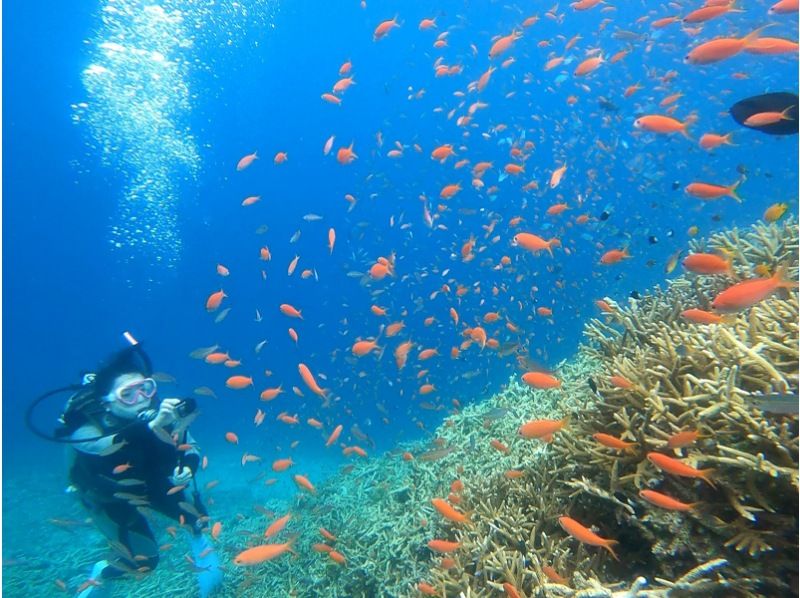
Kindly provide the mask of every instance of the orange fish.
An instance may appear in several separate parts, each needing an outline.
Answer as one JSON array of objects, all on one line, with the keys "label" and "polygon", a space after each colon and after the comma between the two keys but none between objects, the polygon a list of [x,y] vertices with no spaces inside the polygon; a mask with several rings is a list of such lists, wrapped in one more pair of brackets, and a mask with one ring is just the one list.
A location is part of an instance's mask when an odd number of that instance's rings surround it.
[{"label": "orange fish", "polygon": [[675,449],[676,448],[680,448],[691,445],[700,437],[700,433],[695,430],[691,430],[687,431],[681,431],[670,436],[667,442],[667,447]]},{"label": "orange fish", "polygon": [[327,102],[336,105],[341,105],[342,99],[330,93],[323,93],[321,96],[322,99]]},{"label": "orange fish", "polygon": [[204,362],[211,364],[220,364],[224,363],[230,359],[229,353],[222,353],[216,352],[208,355],[204,358]]},{"label": "orange fish", "polygon": [[573,73],[574,76],[583,76],[587,75],[597,69],[604,61],[603,56],[595,56],[584,60],[577,66]]},{"label": "orange fish", "polygon": [[118,465],[112,469],[112,473],[116,475],[123,473],[127,471],[132,467],[130,463],[124,463],[126,464],[122,464]]},{"label": "orange fish", "polygon": [[377,341],[358,341],[352,345],[352,353],[358,357],[362,357],[366,355],[374,350],[378,350]]},{"label": "orange fish", "polygon": [[441,163],[445,162],[447,158],[455,155],[452,145],[443,145],[434,149],[431,154],[431,159],[437,160]]},{"label": "orange fish", "polygon": [[216,311],[220,306],[222,302],[223,298],[228,296],[221,290],[210,294],[207,300],[206,305],[206,311],[211,312]]},{"label": "orange fish", "polygon": [[539,439],[548,443],[552,441],[554,433],[560,430],[569,423],[569,416],[561,420],[547,420],[549,419],[533,420],[525,423],[520,426],[518,433],[521,437],[528,439]]},{"label": "orange fish", "polygon": [[397,15],[395,17],[389,20],[384,21],[379,24],[374,31],[373,41],[378,41],[388,35],[389,32],[394,28],[400,26],[397,21]]},{"label": "orange fish", "polygon": [[449,199],[455,196],[461,189],[460,184],[447,184],[440,192],[440,197],[443,199]]},{"label": "orange fish", "polygon": [[552,247],[560,245],[560,241],[554,237],[547,241],[536,235],[524,232],[516,234],[513,238],[513,242],[515,245],[536,253],[543,250],[547,250],[553,256]]},{"label": "orange fish", "polygon": [[715,254],[699,253],[693,253],[684,258],[682,264],[685,269],[698,274],[712,275],[719,274],[732,274],[731,262]]},{"label": "orange fish", "polygon": [[235,433],[231,432],[226,432],[225,437],[226,441],[232,444],[237,444],[238,446],[239,441],[238,437]]},{"label": "orange fish", "polygon": [[258,157],[256,152],[251,153],[253,154],[246,155],[240,159],[237,164],[236,171],[242,171],[249,167]]},{"label": "orange fish", "polygon": [[456,550],[460,547],[460,543],[438,539],[433,539],[428,542],[428,547],[432,550],[436,552],[443,553],[447,553],[452,552]]},{"label": "orange fish", "polygon": [[542,571],[549,579],[555,583],[563,585],[568,585],[567,581],[565,578],[558,574],[556,570],[551,566],[546,565],[542,567]]},{"label": "orange fish", "polygon": [[699,503],[684,503],[664,494],[651,490],[643,490],[638,493],[640,497],[655,505],[667,510],[680,511],[689,511],[696,507]]},{"label": "orange fish", "polygon": [[309,368],[305,364],[301,363],[297,367],[303,381],[310,390],[319,396],[325,398],[326,394],[324,390],[320,388]]},{"label": "orange fish", "polygon": [[712,306],[716,311],[726,313],[737,312],[748,308],[764,300],[781,288],[797,288],[799,282],[784,280],[784,267],[778,267],[774,275],[768,278],[759,278],[746,280],[733,285],[719,293],[712,302]]},{"label": "orange fish", "polygon": [[276,472],[280,472],[284,471],[294,465],[293,459],[289,458],[284,459],[280,459],[276,460],[272,463],[272,470]]},{"label": "orange fish", "polygon": [[346,558],[342,554],[335,550],[331,550],[326,553],[332,560],[338,564],[342,565],[346,565]]},{"label": "orange fish", "polygon": [[522,37],[520,33],[512,32],[511,34],[501,37],[494,42],[489,51],[489,58],[493,59],[501,55],[510,49],[514,42]]},{"label": "orange fish", "polygon": [[211,536],[214,540],[218,539],[220,535],[222,530],[222,526],[221,522],[215,522],[212,527],[211,530]]},{"label": "orange fish", "polygon": [[677,120],[669,116],[657,115],[645,115],[635,120],[633,125],[637,128],[645,131],[663,134],[669,134],[679,132],[689,139],[688,127],[695,122],[696,116],[690,116],[683,122]]},{"label": "orange fish", "polygon": [[725,135],[720,135],[712,133],[707,133],[702,135],[699,141],[699,144],[702,149],[709,151],[718,147],[721,145],[736,145],[731,142],[731,137],[733,133],[729,133]]},{"label": "orange fish", "polygon": [[609,265],[617,263],[624,259],[627,259],[631,257],[628,252],[627,247],[621,250],[617,249],[613,249],[606,252],[602,255],[600,259],[600,263],[605,265]]},{"label": "orange fish", "polygon": [[451,521],[459,523],[469,523],[469,516],[456,509],[446,501],[440,498],[435,498],[431,500],[431,502],[435,508],[442,516]]},{"label": "orange fish", "polygon": [[338,439],[343,429],[343,425],[336,425],[336,427],[330,435],[327,440],[325,444],[326,447],[329,447],[335,443]]},{"label": "orange fish", "polygon": [[652,452],[647,454],[647,459],[657,467],[665,472],[682,477],[698,478],[702,479],[714,488],[714,484],[709,477],[714,470],[710,468],[701,470],[696,469],[686,464],[681,461],[660,453]]},{"label": "orange fish", "polygon": [[264,401],[269,401],[274,399],[280,394],[284,392],[282,389],[282,385],[278,386],[280,387],[268,388],[261,392],[260,399]]},{"label": "orange fish", "polygon": [[497,450],[504,453],[509,453],[510,449],[504,444],[498,440],[497,439],[493,439],[490,441],[490,445]]},{"label": "orange fish", "polygon": [[241,566],[248,566],[257,565],[266,561],[274,559],[291,550],[293,539],[288,542],[280,544],[266,544],[247,549],[239,553],[234,559],[234,564]]},{"label": "orange fish", "polygon": [[300,474],[296,474],[293,478],[296,484],[301,488],[315,495],[316,490],[312,483],[308,479],[308,478]]},{"label": "orange fish", "polygon": [[718,185],[709,183],[699,182],[692,182],[685,187],[685,193],[704,200],[714,200],[723,197],[730,197],[741,204],[742,200],[738,195],[736,191],[742,180],[740,180],[729,186]]},{"label": "orange fish", "polygon": [[752,127],[760,127],[776,123],[782,120],[793,120],[787,115],[796,106],[789,106],[783,112],[772,111],[756,113],[748,117],[743,123],[745,126]]},{"label": "orange fish", "polygon": [[286,525],[291,518],[291,513],[290,513],[276,520],[265,530],[264,537],[267,538],[271,537],[277,534],[284,529]]},{"label": "orange fish", "polygon": [[550,178],[549,185],[551,189],[558,187],[564,175],[567,170],[567,165],[565,164],[553,171]]},{"label": "orange fish", "polygon": [[718,38],[701,44],[692,49],[684,58],[684,62],[696,65],[703,65],[721,61],[736,55],[747,47],[750,43],[755,41],[764,27],[762,27],[741,38]]},{"label": "orange fish", "polygon": [[274,164],[281,164],[287,161],[288,159],[288,154],[285,152],[277,152],[275,156],[274,157]]},{"label": "orange fish", "polygon": [[609,380],[613,386],[624,389],[630,389],[634,386],[632,382],[624,377],[619,375],[614,375],[609,378]]},{"label": "orange fish", "polygon": [[534,389],[551,389],[561,387],[561,381],[552,375],[542,372],[531,371],[522,375],[522,381]]},{"label": "orange fish", "polygon": [[252,377],[245,376],[239,375],[235,375],[228,378],[225,383],[228,388],[241,390],[253,385],[253,381]]},{"label": "orange fish", "polygon": [[282,313],[287,316],[296,318],[303,319],[300,311],[295,308],[289,304],[282,304],[278,307]]},{"label": "orange fish", "polygon": [[328,243],[329,253],[332,254],[334,248],[335,240],[336,236],[334,228],[330,228],[328,232]]},{"label": "orange fish", "polygon": [[726,317],[712,312],[708,312],[697,308],[693,308],[681,312],[681,316],[685,319],[689,320],[690,322],[702,324],[718,324],[726,322]]},{"label": "orange fish", "polygon": [[423,18],[419,24],[419,30],[425,30],[438,27],[436,25],[435,18]]},{"label": "orange fish", "polygon": [[352,141],[349,146],[340,148],[337,152],[337,161],[341,164],[345,165],[349,164],[358,158],[358,157],[353,150],[354,143]]},{"label": "orange fish", "polygon": [[595,433],[592,437],[599,443],[606,447],[618,450],[631,450],[639,443],[624,441],[614,436],[603,433]]},{"label": "orange fish", "polygon": [[559,523],[566,532],[581,542],[589,545],[602,547],[608,550],[616,561],[620,561],[612,548],[613,545],[618,544],[618,541],[609,539],[602,538],[575,520],[567,516],[559,517]]},{"label": "orange fish", "polygon": [[341,94],[345,93],[350,86],[356,83],[352,77],[346,77],[337,81],[333,86],[332,91],[337,94]]}]

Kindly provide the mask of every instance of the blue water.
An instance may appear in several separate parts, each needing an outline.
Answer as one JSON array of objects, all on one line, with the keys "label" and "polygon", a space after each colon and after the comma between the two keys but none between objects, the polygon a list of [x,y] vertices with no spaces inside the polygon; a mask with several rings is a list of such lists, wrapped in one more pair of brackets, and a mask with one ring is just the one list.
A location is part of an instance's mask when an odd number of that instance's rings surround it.
[{"label": "blue water", "polygon": [[[245,1],[250,18],[211,13],[188,37],[195,42],[166,57],[181,60],[188,104],[171,115],[178,131],[189,132],[197,154],[188,169],[166,151],[144,160],[171,184],[170,217],[150,223],[166,237],[159,239],[131,224],[132,215],[146,221],[149,214],[125,196],[137,168],[124,158],[137,142],[104,156],[96,133],[70,105],[89,101],[85,114],[97,116],[102,100],[89,97],[82,72],[97,58],[96,40],[103,40],[102,3],[6,2],[4,35],[3,242],[4,258],[3,445],[4,485],[24,468],[46,468],[63,450],[34,438],[23,426],[23,409],[37,394],[71,382],[124,344],[121,333],[127,329],[142,341],[158,369],[179,379],[169,393],[187,394],[202,384],[214,389],[220,400],[202,397],[203,416],[194,426],[196,438],[218,447],[225,431],[236,430],[242,447],[273,460],[295,439],[313,456],[319,449],[319,433],[304,425],[295,430],[273,421],[280,410],[322,420],[328,426],[357,424],[384,451],[434,428],[457,398],[462,404],[488,397],[518,371],[514,359],[472,346],[452,361],[448,353],[465,338],[447,315],[452,305],[466,325],[477,325],[486,312],[499,311],[504,320],[483,326],[502,343],[517,342],[541,365],[552,368],[576,350],[584,322],[597,313],[594,300],[607,296],[619,301],[664,281],[667,257],[687,245],[689,227],[696,224],[702,237],[714,230],[753,223],[773,202],[797,203],[797,137],[773,137],[739,127],[724,111],[737,100],[768,91],[797,91],[797,57],[744,55],[703,68],[682,63],[687,48],[718,35],[741,35],[770,22],[766,35],[796,39],[797,16],[767,17],[768,2],[748,2],[745,11],[713,20],[693,39],[677,23],[656,32],[637,18],[671,16],[666,7],[645,2],[621,3],[616,11],[576,13],[564,5],[562,25],[546,17],[547,5],[529,10],[505,3],[421,2],[369,2],[364,10],[356,2],[261,4]],[[659,100],[682,91],[675,117],[699,116],[690,139],[635,132],[632,121],[642,114],[660,113]],[[740,177],[737,167],[749,173],[739,189],[744,201],[701,202],[682,191],[693,180],[732,185]],[[403,320],[407,327],[395,340],[378,339],[387,352],[355,360],[349,351],[356,339],[377,337],[380,324]],[[509,244],[520,230],[560,238],[564,248],[534,256]],[[601,48],[606,58],[627,47],[634,51],[579,81],[571,73],[589,48]],[[302,385],[296,369],[300,361],[328,378],[322,383],[337,399],[328,410]],[[509,33],[536,12],[541,17],[501,59],[488,60],[492,36]],[[216,343],[244,363],[234,371],[188,358],[189,351]],[[376,258],[396,253],[396,276],[364,286],[347,272],[366,272]],[[523,175],[498,181],[512,142],[520,145],[533,140]],[[352,60],[355,82],[338,107],[323,102],[345,60]],[[224,288],[231,313],[219,324],[203,309],[208,294]],[[733,133],[735,145],[707,153],[695,143],[702,132]],[[567,54],[572,62],[545,73],[542,68],[552,51],[561,56],[565,41],[578,33],[584,38]],[[597,263],[604,250],[628,246],[632,259],[608,268]],[[398,372],[391,352],[401,339],[417,343],[404,370]],[[470,168],[479,161],[493,161],[481,193],[472,189]],[[54,399],[36,413],[40,426],[51,428],[63,402]],[[255,389],[231,391],[223,385],[232,372],[254,377]],[[401,25],[377,43],[372,40],[374,27],[397,14]],[[430,159],[431,150],[451,142],[459,154],[442,165]],[[444,64],[464,66],[459,76],[435,78],[433,64],[441,55]],[[431,230],[423,222],[423,193],[433,214],[440,203],[448,205]],[[482,94],[466,90],[491,64],[498,67]],[[344,167],[335,160],[336,150],[352,142],[359,159]],[[287,392],[265,407],[256,393],[281,383]],[[551,171],[566,161],[569,169],[557,190],[546,188]],[[618,28],[649,35],[649,41],[625,42],[611,37]],[[472,234],[477,238],[475,260],[463,264],[459,250]],[[258,407],[267,409],[268,438],[251,424]],[[478,98],[489,107],[477,110],[469,127],[455,125]],[[443,185],[459,182],[464,190],[447,202],[437,197]],[[277,310],[282,302],[300,308],[305,320],[289,320]],[[124,226],[126,240],[147,242],[115,248],[112,227]],[[244,172],[236,172],[236,161],[257,149],[260,159]],[[563,199],[572,209],[555,218],[543,214],[547,207]],[[422,364],[413,356],[428,346],[443,355]],[[419,20],[436,16],[438,30],[418,31]],[[432,48],[437,34],[450,28],[447,48]],[[437,392],[421,398],[417,390],[424,380],[435,384]],[[333,256],[327,254],[327,228],[338,233]],[[638,81],[645,88],[626,100],[621,91]],[[401,160],[386,157],[397,140],[405,148]],[[597,105],[601,95],[620,108],[608,113]],[[390,310],[385,320],[369,313],[373,303]],[[285,270],[293,256],[300,255],[298,270],[289,278]],[[261,201],[250,208],[239,205],[246,196],[261,194]],[[539,305],[553,308],[552,321],[534,314]],[[278,151],[288,152],[289,161],[276,167],[271,160]],[[304,268],[316,269],[320,281],[299,278]],[[481,289],[456,299],[457,284]],[[481,229],[496,219],[496,243]],[[321,148],[335,134],[334,152],[325,158]],[[199,12],[199,2],[164,4]],[[504,329],[505,317],[523,330],[518,336]],[[445,411],[422,410],[420,400],[442,405]],[[511,267],[493,270],[503,254],[511,257]],[[259,261],[259,248],[269,246],[272,262]],[[296,347],[285,331],[290,325],[301,335]],[[215,274],[218,262],[231,269],[227,279]],[[447,281],[452,292],[429,299]],[[573,223],[584,212],[594,218],[585,225]],[[515,215],[525,219],[516,230],[507,225]],[[467,158],[471,165],[454,171],[454,161]],[[302,220],[310,212],[324,217],[319,223]],[[349,213],[345,193],[359,199]],[[294,384],[306,391],[302,399],[291,394]],[[498,64],[512,55],[517,61],[506,69]],[[257,356],[253,346],[265,339],[269,342]],[[415,376],[422,366],[431,370],[422,381]],[[540,189],[520,191],[533,178]],[[421,100],[407,98],[424,88]],[[615,150],[600,151],[596,140]]]}]

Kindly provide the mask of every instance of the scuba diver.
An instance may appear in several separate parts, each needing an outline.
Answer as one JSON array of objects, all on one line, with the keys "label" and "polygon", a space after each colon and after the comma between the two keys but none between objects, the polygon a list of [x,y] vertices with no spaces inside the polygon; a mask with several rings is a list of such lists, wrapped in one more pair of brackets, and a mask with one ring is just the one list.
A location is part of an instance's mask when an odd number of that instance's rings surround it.
[{"label": "scuba diver", "polygon": [[[188,427],[197,416],[194,399],[165,398],[157,402],[157,386],[148,357],[133,337],[125,333],[131,345],[117,353],[94,374],[85,374],[82,386],[71,396],[60,419],[61,427],[50,437],[30,426],[37,435],[69,444],[71,449],[70,491],[75,492],[98,528],[106,537],[115,554],[94,564],[87,587],[79,594],[79,598],[106,596],[107,581],[129,573],[142,573],[154,570],[159,562],[159,546],[142,512],[143,508],[153,510],[181,523],[181,528],[189,533],[201,598],[209,595],[222,583],[222,573],[216,553],[204,532],[208,519],[207,512],[201,501],[194,477],[200,464],[200,456]],[[192,500],[187,498],[185,490],[191,483],[194,489]],[[41,401],[42,396],[29,408],[28,421],[33,407]]]}]

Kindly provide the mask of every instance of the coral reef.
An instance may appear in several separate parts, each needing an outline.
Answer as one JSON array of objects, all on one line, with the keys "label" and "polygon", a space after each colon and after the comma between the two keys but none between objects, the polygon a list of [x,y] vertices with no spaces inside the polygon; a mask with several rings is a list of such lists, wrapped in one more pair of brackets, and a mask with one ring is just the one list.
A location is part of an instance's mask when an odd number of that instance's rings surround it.
[{"label": "coral reef", "polygon": [[[745,232],[733,230],[693,244],[692,250],[725,252],[732,264],[731,276],[681,275],[645,297],[622,305],[606,299],[611,309],[586,325],[586,340],[574,358],[557,366],[561,387],[535,391],[513,378],[500,394],[448,416],[429,443],[412,443],[386,455],[355,461],[318,488],[317,495],[301,494],[290,509],[294,516],[280,542],[296,534],[295,553],[252,568],[228,567],[225,596],[313,596],[350,597],[438,595],[443,597],[556,596],[573,597],[780,596],[797,595],[798,458],[798,295],[784,289],[715,325],[688,322],[680,313],[689,308],[707,309],[717,293],[759,270],[782,268],[788,278],[797,280],[797,222],[758,224]],[[270,518],[256,512],[224,514],[218,547],[226,563],[247,546],[261,543]],[[524,421],[571,417],[550,443],[522,438],[517,431]],[[604,539],[614,540],[613,551],[575,539],[558,524],[563,515],[575,519]],[[124,581],[127,596],[155,596],[167,573],[160,569],[140,581]],[[430,501],[442,498],[468,518],[462,523],[443,517]],[[654,454],[676,459],[686,468],[681,476],[663,470]],[[645,498],[649,491],[676,501],[668,510]],[[456,543],[441,555],[428,546],[434,538]],[[613,448],[594,437],[600,433],[629,444]],[[194,584],[184,564],[179,574],[185,588]],[[335,548],[347,561],[337,563],[322,544]],[[336,535],[336,541],[322,537],[320,526]],[[265,505],[280,515],[285,505]]]},{"label": "coral reef", "polygon": [[[316,528],[321,525],[337,534],[336,549],[347,557],[345,567],[301,545],[297,557],[242,573],[244,585],[255,585],[263,595],[396,596],[427,594],[445,596],[684,596],[789,595],[797,592],[798,417],[798,304],[796,292],[779,292],[719,324],[703,325],[684,320],[680,312],[692,307],[707,308],[717,293],[733,284],[729,276],[702,276],[686,273],[639,300],[620,305],[586,327],[586,340],[575,359],[558,367],[561,388],[536,392],[513,379],[501,394],[450,416],[438,430],[434,447],[406,447],[415,457],[413,461],[394,453],[359,464],[346,476],[332,481],[305,507],[300,531],[303,542],[323,541]],[[718,234],[691,249],[725,251],[738,278],[752,277],[755,267],[785,268],[788,276],[797,277],[797,224],[791,221]],[[572,421],[549,443],[518,437],[519,424],[529,420],[569,415]],[[616,540],[617,562],[607,551],[580,542],[563,531],[557,519],[565,514],[594,529],[600,537]],[[688,465],[714,468],[707,480],[676,476],[659,469],[646,457],[654,452],[667,455]],[[434,497],[445,498],[470,517],[466,524],[445,520],[430,504]],[[691,506],[686,512],[661,508],[640,497],[649,489]],[[600,432],[635,444],[623,451],[606,447],[592,436]],[[426,544],[433,538],[458,542],[456,550],[444,555],[434,554]]]}]

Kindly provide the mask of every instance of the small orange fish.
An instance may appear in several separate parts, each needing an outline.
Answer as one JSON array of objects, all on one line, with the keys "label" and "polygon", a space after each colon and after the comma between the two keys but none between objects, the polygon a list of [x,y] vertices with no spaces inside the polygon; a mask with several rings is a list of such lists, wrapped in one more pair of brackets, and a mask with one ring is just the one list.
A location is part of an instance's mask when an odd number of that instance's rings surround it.
[{"label": "small orange fish", "polygon": [[561,387],[561,381],[552,375],[541,372],[530,371],[522,375],[522,381],[529,386],[536,389],[549,389]]},{"label": "small orange fish", "polygon": [[235,375],[228,378],[225,383],[228,388],[240,390],[248,387],[253,385],[253,381],[252,377],[245,376],[239,375]]},{"label": "small orange fish", "polygon": [[679,132],[686,137],[689,138],[688,127],[696,121],[696,116],[689,116],[684,122],[679,121],[669,116],[657,115],[646,115],[639,118],[634,121],[634,126],[639,129],[650,132],[664,134],[669,134]]},{"label": "small orange fish", "polygon": [[732,313],[744,310],[766,299],[781,288],[798,288],[798,282],[784,279],[784,267],[780,265],[772,277],[751,279],[737,283],[719,293],[712,302],[712,306],[716,311],[724,313]]},{"label": "small orange fish", "polygon": [[265,539],[276,535],[285,528],[286,525],[291,518],[291,512],[271,523],[265,531],[264,535]]},{"label": "small orange fish", "polygon": [[358,157],[353,150],[354,143],[352,141],[349,146],[340,148],[337,152],[337,160],[341,165],[346,165],[351,163],[358,158]]},{"label": "small orange fish", "polygon": [[210,294],[207,300],[206,305],[206,311],[211,312],[216,311],[220,306],[223,299],[228,296],[221,290]]},{"label": "small orange fish", "polygon": [[732,274],[731,262],[716,254],[700,253],[693,253],[684,258],[682,264],[686,270],[699,274],[711,275],[720,274]]},{"label": "small orange fish", "polygon": [[293,459],[289,458],[284,459],[280,459],[276,460],[272,463],[272,470],[276,472],[280,472],[284,471],[294,465]]},{"label": "small orange fish", "polygon": [[241,566],[257,565],[266,561],[274,559],[280,556],[290,550],[293,542],[291,539],[289,542],[280,544],[270,544],[262,545],[250,548],[239,553],[234,559],[234,564]]},{"label": "small orange fish", "polygon": [[669,437],[667,443],[667,447],[675,449],[676,448],[681,448],[693,444],[700,436],[699,431],[693,430],[689,431],[682,431],[674,434]]},{"label": "small orange fish", "polygon": [[741,204],[742,198],[737,194],[737,189],[744,179],[741,179],[733,184],[728,186],[702,182],[692,182],[685,186],[685,191],[687,194],[700,199],[707,200],[715,200],[724,197],[730,197]]},{"label": "small orange fish", "polygon": [[382,39],[387,36],[390,31],[395,28],[400,26],[397,21],[397,16],[389,20],[384,21],[379,24],[374,31],[373,41],[378,41]]},{"label": "small orange fish", "polygon": [[436,552],[441,553],[448,553],[457,550],[460,546],[460,542],[455,542],[438,539],[432,539],[427,544],[430,549]]},{"label": "small orange fish", "polygon": [[469,516],[456,509],[446,501],[440,498],[435,498],[431,500],[431,502],[435,508],[442,516],[451,521],[459,523],[469,523]]},{"label": "small orange fish", "polygon": [[340,435],[343,430],[343,425],[339,424],[335,428],[326,441],[325,446],[328,447],[334,444],[338,439]]},{"label": "small orange fish", "polygon": [[710,476],[715,470],[710,468],[701,470],[696,469],[686,464],[681,461],[660,453],[651,452],[647,454],[647,459],[657,467],[665,472],[682,477],[698,478],[702,479],[714,488]]},{"label": "small orange fish", "polygon": [[282,313],[287,316],[296,318],[303,319],[301,312],[291,305],[289,304],[282,304],[278,307]]},{"label": "small orange fish", "polygon": [[312,483],[308,479],[308,478],[300,474],[296,474],[293,478],[296,484],[301,488],[315,495],[316,490]]},{"label": "small orange fish", "polygon": [[252,154],[248,154],[241,158],[237,164],[236,171],[242,171],[249,167],[257,158],[258,160],[257,152],[253,152]]},{"label": "small orange fish", "polygon": [[560,244],[559,240],[555,238],[552,238],[548,241],[534,234],[522,232],[517,234],[512,238],[515,245],[536,253],[543,250],[547,250],[551,256],[553,255],[552,248],[554,246],[559,246]]},{"label": "small orange fish", "polygon": [[696,507],[700,503],[684,503],[667,495],[651,490],[643,490],[638,493],[640,497],[655,505],[667,510],[680,511],[689,511]]},{"label": "small orange fish", "polygon": [[539,439],[548,443],[552,441],[554,433],[560,430],[567,425],[569,421],[569,416],[561,420],[551,420],[547,419],[533,420],[525,423],[520,426],[518,432],[521,437],[528,439]]},{"label": "small orange fish", "polygon": [[599,546],[607,549],[615,560],[620,561],[612,548],[613,545],[618,544],[618,541],[609,539],[602,538],[575,520],[567,516],[563,516],[559,518],[559,523],[566,532],[581,542],[587,544],[594,546]]},{"label": "small orange fish", "polygon": [[600,259],[600,263],[604,265],[610,265],[618,263],[624,259],[628,259],[631,257],[626,247],[622,250],[614,249],[607,251],[602,255]]},{"label": "small orange fish", "polygon": [[596,433],[592,435],[596,441],[606,447],[618,450],[631,450],[639,443],[631,442],[627,442],[608,434],[602,433]]}]

